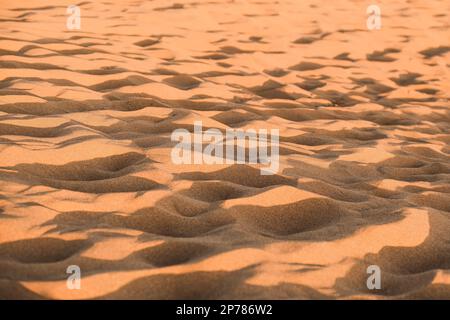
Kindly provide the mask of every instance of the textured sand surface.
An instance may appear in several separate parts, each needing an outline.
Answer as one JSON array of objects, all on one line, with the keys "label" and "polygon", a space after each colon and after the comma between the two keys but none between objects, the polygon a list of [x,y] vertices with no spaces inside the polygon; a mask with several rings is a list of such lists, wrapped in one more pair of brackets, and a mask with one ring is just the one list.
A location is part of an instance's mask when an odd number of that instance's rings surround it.
[{"label": "textured sand surface", "polygon": [[[163,299],[270,298],[274,299],[395,298],[450,298],[450,1],[377,1],[382,11],[382,30],[366,30],[368,1],[225,1],[81,1],[81,30],[66,30],[68,1],[0,1],[0,298],[65,299],[116,298]],[[280,129],[280,169],[277,175],[264,176],[252,165],[172,165],[170,133],[179,127],[192,131],[194,121],[201,120],[205,128]],[[382,289],[370,291],[366,285],[368,265],[378,265],[382,272]],[[82,272],[81,290],[67,290],[67,266],[79,265]]]}]

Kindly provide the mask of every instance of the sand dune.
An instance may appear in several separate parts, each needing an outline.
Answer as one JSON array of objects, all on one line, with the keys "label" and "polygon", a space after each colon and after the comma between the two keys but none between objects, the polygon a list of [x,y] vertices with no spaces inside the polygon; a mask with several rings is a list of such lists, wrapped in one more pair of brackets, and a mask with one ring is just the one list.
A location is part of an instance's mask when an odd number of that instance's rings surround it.
[{"label": "sand dune", "polygon": [[[249,1],[233,0],[205,1],[127,0],[115,2],[84,1],[78,4],[81,10],[81,30],[66,29],[67,1],[57,0],[45,5],[35,0],[1,3],[0,13],[0,299],[450,299],[450,3],[446,1],[377,1],[382,11],[382,29],[369,31],[366,26],[368,1]],[[194,121],[202,121],[203,129],[279,129],[280,168],[275,175],[261,175],[259,168],[251,164],[173,164],[171,133],[177,129],[194,130]],[[371,264],[381,267],[382,287],[378,291],[366,288],[367,269]],[[69,265],[81,267],[81,290],[69,290],[66,285]]]}]

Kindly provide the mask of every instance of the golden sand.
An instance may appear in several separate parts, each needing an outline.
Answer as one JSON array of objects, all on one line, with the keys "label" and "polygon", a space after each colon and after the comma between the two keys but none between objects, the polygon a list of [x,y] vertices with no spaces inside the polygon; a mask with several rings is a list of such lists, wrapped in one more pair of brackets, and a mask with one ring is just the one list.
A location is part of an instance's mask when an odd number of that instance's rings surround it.
[{"label": "golden sand", "polygon": [[[66,30],[67,1],[0,1],[0,299],[27,299],[224,299],[445,298],[450,300],[450,63],[449,1],[380,1],[382,24],[381,30],[366,29],[368,1],[166,1],[91,1],[81,2],[81,30]],[[181,128],[192,131],[194,121],[201,121],[206,128],[280,129],[280,166],[278,174],[263,177],[257,168],[249,164],[209,165],[205,164],[175,165],[170,159],[172,131]],[[381,290],[369,290],[366,284],[370,264],[381,267]],[[81,290],[67,289],[67,266],[81,267]]]}]

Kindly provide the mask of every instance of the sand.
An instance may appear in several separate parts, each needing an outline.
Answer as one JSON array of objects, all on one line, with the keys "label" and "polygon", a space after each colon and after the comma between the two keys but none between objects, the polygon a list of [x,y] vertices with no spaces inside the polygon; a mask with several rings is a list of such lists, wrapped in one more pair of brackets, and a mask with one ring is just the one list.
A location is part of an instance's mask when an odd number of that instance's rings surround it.
[{"label": "sand", "polygon": [[[424,1],[376,1],[381,9],[382,29],[366,29],[368,1],[181,1],[81,1],[81,30],[66,30],[68,1],[0,1],[0,299],[10,299],[450,299],[450,2],[446,0]],[[280,168],[276,175],[265,176],[252,164],[174,165],[169,154],[175,144],[170,138],[174,129],[192,130],[194,121],[202,121],[204,128],[280,129]],[[69,290],[66,269],[73,264],[81,268],[81,289]],[[370,290],[366,284],[370,264],[381,269],[381,289]]]}]

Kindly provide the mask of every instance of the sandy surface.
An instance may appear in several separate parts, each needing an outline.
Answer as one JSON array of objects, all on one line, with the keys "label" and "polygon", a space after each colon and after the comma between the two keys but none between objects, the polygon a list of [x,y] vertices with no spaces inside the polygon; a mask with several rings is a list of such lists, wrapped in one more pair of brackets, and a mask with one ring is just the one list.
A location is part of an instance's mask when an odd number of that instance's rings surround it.
[{"label": "sandy surface", "polygon": [[[301,299],[342,298],[450,298],[450,62],[449,1],[377,1],[382,11],[382,30],[367,31],[366,1],[297,1],[161,1],[81,2],[81,30],[66,30],[66,1],[0,1],[0,298],[42,298],[65,299],[93,298],[186,299],[246,298]],[[171,162],[171,132],[178,128],[192,129],[195,120],[201,120],[206,128],[280,129],[280,169],[277,175],[263,176],[253,165],[176,165]],[[368,265],[378,265],[382,273],[382,289],[370,291],[366,285]],[[66,268],[72,264],[82,268],[81,290],[68,290]]]}]

